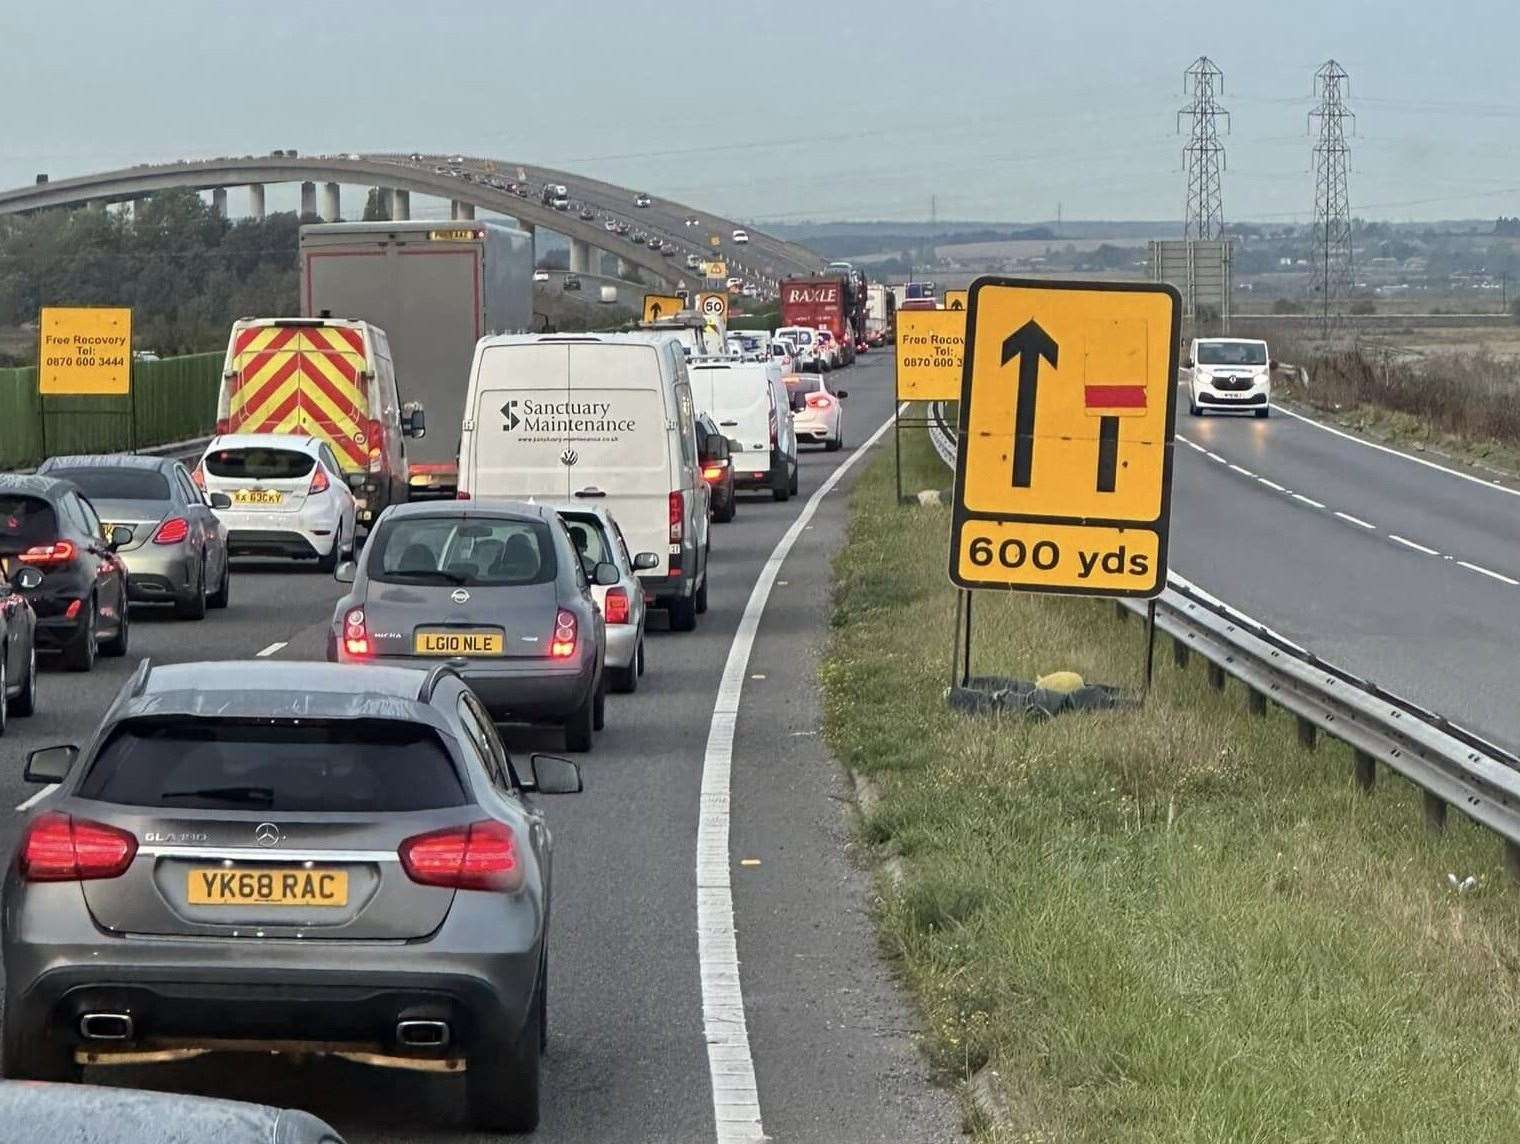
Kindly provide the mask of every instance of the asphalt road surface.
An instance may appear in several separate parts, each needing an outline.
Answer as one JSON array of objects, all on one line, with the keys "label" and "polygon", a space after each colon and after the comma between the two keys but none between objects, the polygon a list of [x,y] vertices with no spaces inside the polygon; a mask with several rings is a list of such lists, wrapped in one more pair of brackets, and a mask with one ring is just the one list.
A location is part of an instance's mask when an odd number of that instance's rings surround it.
[{"label": "asphalt road surface", "polygon": [[[587,791],[546,802],[557,845],[543,1123],[533,1140],[581,1144],[712,1144],[715,1123],[702,1009],[696,922],[696,831],[704,749],[720,676],[751,587],[773,548],[823,479],[891,414],[889,355],[877,351],[837,379],[849,388],[845,452],[803,451],[800,500],[742,497],[736,522],[713,527],[711,609],[695,634],[651,633],[648,672],[635,696],[609,696],[607,728],[583,762]],[[961,1136],[951,1099],[928,1083],[908,1010],[879,958],[866,906],[870,879],[850,862],[844,784],[821,744],[815,667],[827,630],[829,563],[843,538],[847,491],[857,465],[818,510],[779,573],[747,667],[735,738],[730,860],[746,1016],[765,1130],[774,1141],[825,1144],[940,1142]],[[59,742],[83,742],[140,656],[164,662],[247,657],[318,658],[339,586],[299,564],[239,564],[230,609],[197,624],[135,610],[130,658],[103,661],[90,676],[45,670],[37,716],[15,721],[0,745],[0,806],[13,807],[37,792],[19,779],[26,749]],[[222,1055],[159,1067],[89,1070],[90,1081],[171,1089],[306,1108],[328,1119],[356,1144],[485,1140],[462,1126],[462,1081],[322,1060],[301,1064],[270,1056]],[[560,750],[558,735],[508,730],[512,748]],[[25,814],[6,811],[0,821],[0,844],[9,855]]]},{"label": "asphalt road surface", "polygon": [[1265,420],[1231,415],[1190,418],[1181,392],[1171,531],[1171,569],[1322,657],[1512,748],[1520,748],[1520,710],[1513,681],[1514,648],[1520,645],[1520,491],[1471,470],[1455,471],[1364,442],[1278,408]]}]

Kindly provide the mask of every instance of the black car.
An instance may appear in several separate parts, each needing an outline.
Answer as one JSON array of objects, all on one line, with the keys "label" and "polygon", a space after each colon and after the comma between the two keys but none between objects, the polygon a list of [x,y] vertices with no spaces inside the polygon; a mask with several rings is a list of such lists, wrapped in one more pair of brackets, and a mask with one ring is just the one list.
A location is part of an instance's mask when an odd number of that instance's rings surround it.
[{"label": "black car", "polygon": [[731,447],[728,439],[709,414],[703,413],[696,418],[696,432],[699,460],[704,477],[711,491],[710,509],[711,517],[715,522],[729,522],[734,519],[736,508],[734,477],[731,461]]},{"label": "black car", "polygon": [[13,574],[9,583],[0,582],[0,612],[0,735],[4,735],[9,715],[28,716],[35,712],[37,681],[35,646],[35,613],[20,591],[40,585],[43,573],[24,564]]},{"label": "black car", "polygon": [[73,670],[90,671],[97,655],[124,656],[128,647],[127,568],[115,550],[132,543],[134,534],[131,528],[116,526],[108,538],[94,508],[71,482],[50,477],[0,474],[0,565],[8,579],[22,567],[32,567],[43,573],[39,584],[22,592],[35,613],[38,648],[60,651],[66,666]]},{"label": "black car", "polygon": [[579,218],[584,221],[592,221],[595,217],[595,213],[593,209],[589,207],[583,207],[579,213]]}]

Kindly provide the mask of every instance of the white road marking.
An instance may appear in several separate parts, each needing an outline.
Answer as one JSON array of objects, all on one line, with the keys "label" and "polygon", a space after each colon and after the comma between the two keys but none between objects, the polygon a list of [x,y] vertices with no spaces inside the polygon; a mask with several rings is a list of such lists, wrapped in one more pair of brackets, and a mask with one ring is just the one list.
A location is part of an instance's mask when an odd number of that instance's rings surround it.
[{"label": "white road marking", "polygon": [[1475,564],[1458,560],[1458,564],[1466,569],[1502,582],[1511,586],[1520,586],[1520,581],[1510,577]]},{"label": "white road marking", "polygon": [[1257,480],[1261,483],[1277,492],[1284,493],[1289,492],[1285,487],[1265,477],[1258,477]]},{"label": "white road marking", "polygon": [[1230,463],[1229,468],[1233,471],[1249,477],[1255,477],[1254,473],[1234,463]]},{"label": "white road marking", "polygon": [[1428,555],[1440,555],[1439,551],[1420,544],[1395,534],[1388,534],[1389,539],[1404,546]]},{"label": "white road marking", "polygon": [[1198,452],[1203,452],[1207,451],[1202,446],[1179,434],[1176,438],[1184,444]]},{"label": "white road marking", "polygon": [[1295,493],[1290,494],[1291,498],[1311,506],[1318,509],[1324,509],[1326,505],[1301,494]]},{"label": "white road marking", "polygon": [[1371,523],[1346,513],[1339,511],[1334,511],[1335,516],[1360,527],[1367,529],[1374,529],[1376,526]]},{"label": "white road marking", "polygon": [[288,645],[288,641],[280,641],[273,643],[256,653],[256,657],[268,657],[273,655],[284,648]]},{"label": "white road marking", "polygon": [[58,784],[47,784],[31,796],[16,806],[16,811],[24,811],[29,809],[49,794],[55,790]]},{"label": "white road marking", "polygon": [[729,855],[733,745],[745,674],[763,613],[782,565],[822,501],[893,424],[890,419],[838,466],[809,498],[759,572],[730,647],[718,689],[704,755],[696,854],[698,940],[704,1024],[718,1144],[765,1141],[746,1020],[737,950]]},{"label": "white road marking", "polygon": [[1222,456],[1211,451],[1206,451],[1206,455],[1211,459],[1222,464],[1228,464],[1227,460]]},{"label": "white road marking", "polygon": [[1281,406],[1275,406],[1279,412],[1334,435],[1355,443],[1479,485],[1512,496],[1520,496],[1520,489],[1508,487],[1490,479],[1486,479],[1377,443],[1363,439]]}]

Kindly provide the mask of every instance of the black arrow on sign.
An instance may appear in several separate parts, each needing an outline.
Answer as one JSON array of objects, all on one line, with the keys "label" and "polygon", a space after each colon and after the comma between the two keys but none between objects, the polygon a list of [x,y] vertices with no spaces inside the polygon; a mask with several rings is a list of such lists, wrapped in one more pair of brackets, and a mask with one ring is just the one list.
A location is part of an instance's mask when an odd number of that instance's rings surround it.
[{"label": "black arrow on sign", "polygon": [[1042,357],[1054,367],[1058,365],[1058,345],[1034,319],[1030,319],[1002,343],[1002,364],[1006,366],[1015,356],[1020,359],[1014,431],[1012,466],[1012,486],[1030,487],[1034,441],[1035,407],[1038,383],[1039,361]]},{"label": "black arrow on sign", "polygon": [[963,306],[959,298],[951,304],[949,308],[954,311],[959,311],[963,309]]},{"label": "black arrow on sign", "polygon": [[662,306],[657,302],[650,304],[651,320],[657,320],[660,316],[662,312]]}]

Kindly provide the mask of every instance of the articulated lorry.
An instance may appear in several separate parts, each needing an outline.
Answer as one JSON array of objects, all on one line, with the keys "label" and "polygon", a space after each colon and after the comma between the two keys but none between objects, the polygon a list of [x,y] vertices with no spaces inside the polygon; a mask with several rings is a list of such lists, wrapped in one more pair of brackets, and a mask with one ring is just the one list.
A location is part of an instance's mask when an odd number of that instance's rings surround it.
[{"label": "articulated lorry", "polygon": [[859,333],[856,318],[857,307],[851,274],[841,272],[837,277],[831,273],[825,276],[783,280],[780,286],[780,327],[825,328],[832,334],[842,351],[841,365],[853,362]]},{"label": "articulated lorry", "polygon": [[422,221],[313,224],[300,227],[301,307],[303,316],[360,319],[382,328],[388,336],[401,401],[424,408],[428,429],[425,437],[409,442],[407,484],[412,498],[451,497],[457,488],[457,454],[475,342],[487,335],[529,331],[532,321],[533,242],[524,231],[498,222],[473,221]]}]

